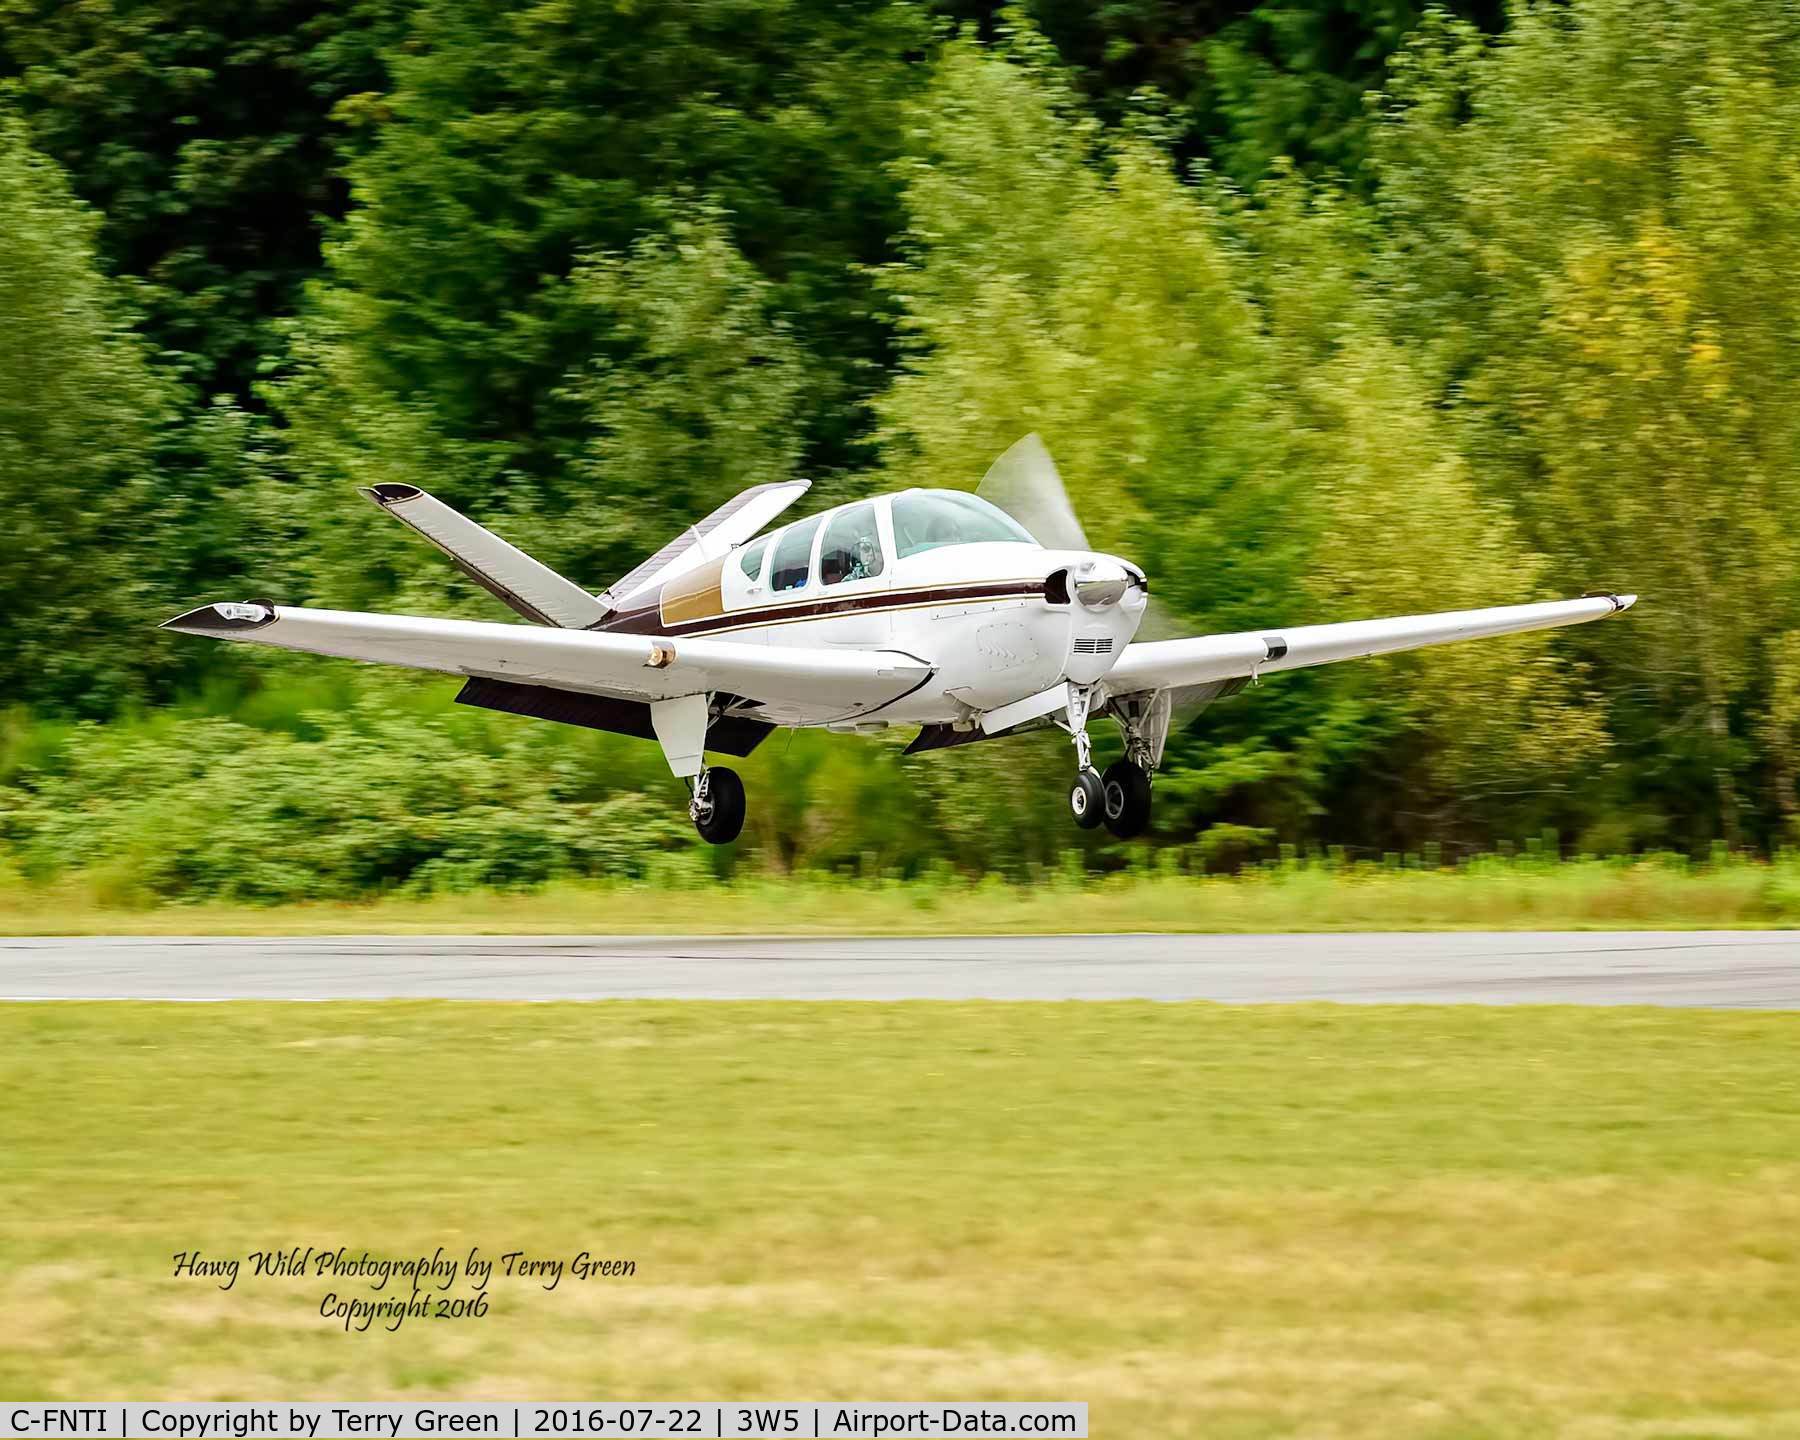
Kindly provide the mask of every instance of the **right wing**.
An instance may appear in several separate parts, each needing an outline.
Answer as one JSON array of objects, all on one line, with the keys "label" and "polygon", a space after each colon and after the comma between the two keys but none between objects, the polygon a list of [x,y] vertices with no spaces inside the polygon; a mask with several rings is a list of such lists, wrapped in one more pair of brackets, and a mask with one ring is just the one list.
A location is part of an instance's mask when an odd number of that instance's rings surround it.
[{"label": "right wing", "polygon": [[1631,607],[1636,595],[1603,595],[1563,601],[1330,624],[1129,644],[1106,678],[1106,689],[1114,696],[1206,686],[1213,683],[1448,643],[1589,622]]},{"label": "right wing", "polygon": [[774,716],[792,708],[820,715],[857,715],[889,703],[918,687],[932,673],[930,665],[901,652],[758,645],[719,639],[659,637],[486,622],[312,609],[251,602],[204,605],[165,622],[162,629],[360,660],[648,702],[702,693],[719,693],[761,702]]}]

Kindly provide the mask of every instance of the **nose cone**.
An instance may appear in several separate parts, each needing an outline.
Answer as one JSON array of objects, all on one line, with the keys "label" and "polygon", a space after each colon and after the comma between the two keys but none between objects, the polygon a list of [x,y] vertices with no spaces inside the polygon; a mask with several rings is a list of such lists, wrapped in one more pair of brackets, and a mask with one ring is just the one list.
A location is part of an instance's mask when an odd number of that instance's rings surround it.
[{"label": "nose cone", "polygon": [[1071,589],[1077,602],[1088,611],[1103,611],[1135,599],[1135,609],[1142,610],[1145,598],[1145,585],[1143,579],[1118,562],[1108,559],[1093,559],[1075,568],[1071,575]]}]

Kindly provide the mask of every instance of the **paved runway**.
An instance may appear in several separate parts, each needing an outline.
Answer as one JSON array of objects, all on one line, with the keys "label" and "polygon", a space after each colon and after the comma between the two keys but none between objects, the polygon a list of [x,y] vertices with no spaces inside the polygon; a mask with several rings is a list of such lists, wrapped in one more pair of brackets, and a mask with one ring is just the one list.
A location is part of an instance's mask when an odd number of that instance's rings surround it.
[{"label": "paved runway", "polygon": [[911,939],[654,937],[0,938],[0,998],[275,999],[313,1000],[400,997],[524,1000],[627,998],[746,999],[1202,999],[1240,1003],[1289,1001],[1642,1004],[1800,1009],[1800,932],[1527,933],[988,937]]}]

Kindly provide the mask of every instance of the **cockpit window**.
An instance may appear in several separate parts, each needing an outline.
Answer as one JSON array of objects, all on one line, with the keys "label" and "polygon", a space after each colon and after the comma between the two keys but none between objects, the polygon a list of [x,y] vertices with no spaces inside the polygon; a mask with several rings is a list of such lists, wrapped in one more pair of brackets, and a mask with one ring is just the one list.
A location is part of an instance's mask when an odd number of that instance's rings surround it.
[{"label": "cockpit window", "polygon": [[878,534],[875,509],[872,504],[865,503],[837,512],[826,529],[820,555],[820,573],[822,584],[827,585],[879,576],[885,567]]},{"label": "cockpit window", "polygon": [[754,581],[760,576],[764,555],[769,541],[765,538],[744,550],[739,562],[742,570],[748,579]]},{"label": "cockpit window", "polygon": [[776,546],[771,565],[770,588],[777,592],[805,587],[808,581],[812,544],[822,517],[816,516],[793,526],[781,535]]},{"label": "cockpit window", "polygon": [[1032,536],[1007,514],[990,503],[966,492],[924,490],[907,492],[893,498],[892,510],[898,559],[944,546],[989,542],[1036,544]]}]

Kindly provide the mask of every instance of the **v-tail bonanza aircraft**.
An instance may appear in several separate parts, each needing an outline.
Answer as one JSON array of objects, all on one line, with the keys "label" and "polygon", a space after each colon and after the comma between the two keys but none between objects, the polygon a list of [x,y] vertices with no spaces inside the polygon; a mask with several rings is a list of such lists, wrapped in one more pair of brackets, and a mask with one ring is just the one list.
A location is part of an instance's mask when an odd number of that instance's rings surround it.
[{"label": "v-tail bonanza aircraft", "polygon": [[[1143,832],[1172,717],[1239,690],[1260,675],[1469,639],[1584,623],[1630,608],[1634,594],[1602,594],[1555,602],[1172,639],[1135,639],[1148,606],[1148,577],[1131,561],[1090,549],[1038,437],[1027,436],[997,462],[976,493],[918,488],[851,502],[759,534],[809,489],[806,481],[759,485],[734,497],[596,596],[416,487],[381,483],[361,493],[445,552],[458,567],[532,625],[288,607],[265,600],[204,605],[165,622],[174,631],[464,676],[460,703],[656,740],[690,793],[690,817],[704,840],[727,844],[741,833],[747,798],[738,773],[706,762],[707,751],[745,757],[778,726],[870,734],[894,725],[918,725],[908,755],[1055,726],[1071,734],[1077,766],[1068,801],[1076,824],[1128,838]],[[1123,731],[1125,754],[1101,775],[1092,767],[1088,722],[1104,715]]]}]

